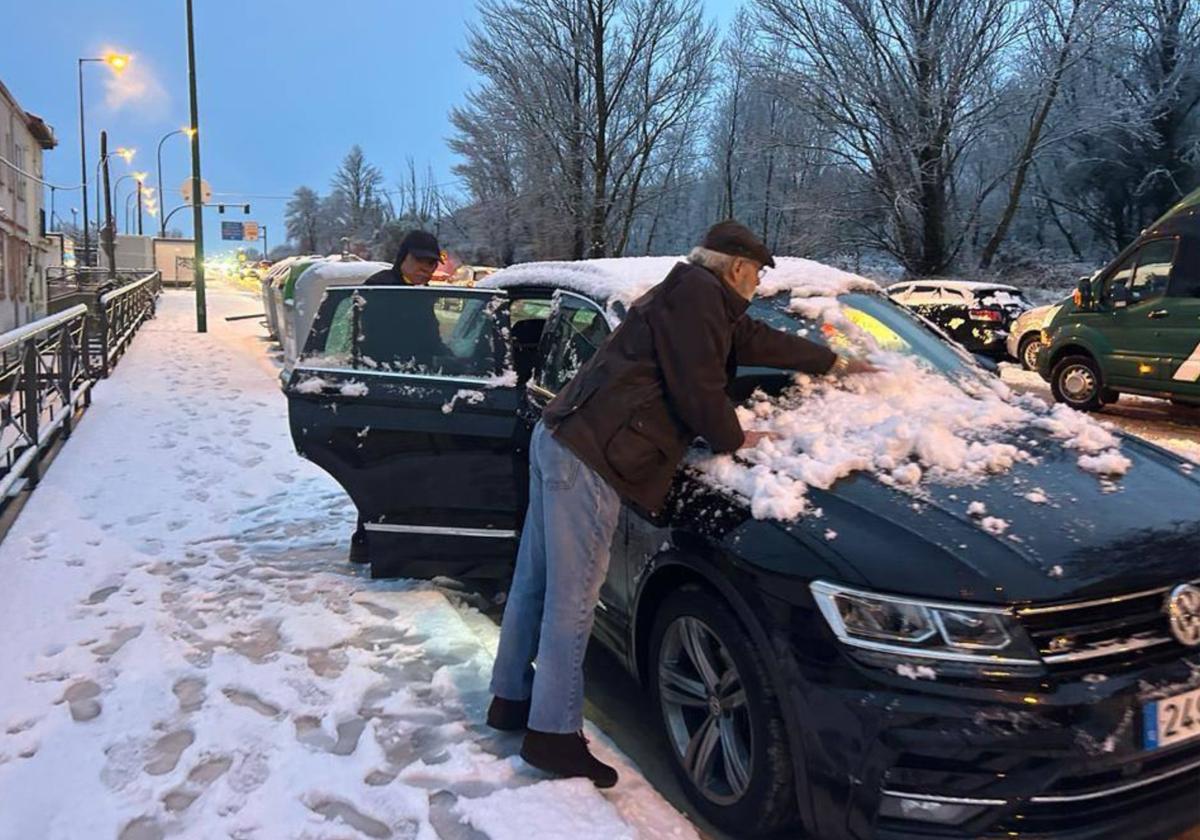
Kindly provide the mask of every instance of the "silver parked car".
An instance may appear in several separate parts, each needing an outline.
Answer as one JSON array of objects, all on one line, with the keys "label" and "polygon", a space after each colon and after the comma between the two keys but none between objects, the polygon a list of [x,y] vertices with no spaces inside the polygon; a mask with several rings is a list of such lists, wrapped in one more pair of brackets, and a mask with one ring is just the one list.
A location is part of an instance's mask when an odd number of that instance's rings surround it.
[{"label": "silver parked car", "polygon": [[1036,370],[1037,354],[1041,345],[1041,331],[1050,323],[1061,307],[1061,303],[1036,307],[1026,311],[1012,322],[1006,342],[1007,353],[1019,362],[1025,370]]}]

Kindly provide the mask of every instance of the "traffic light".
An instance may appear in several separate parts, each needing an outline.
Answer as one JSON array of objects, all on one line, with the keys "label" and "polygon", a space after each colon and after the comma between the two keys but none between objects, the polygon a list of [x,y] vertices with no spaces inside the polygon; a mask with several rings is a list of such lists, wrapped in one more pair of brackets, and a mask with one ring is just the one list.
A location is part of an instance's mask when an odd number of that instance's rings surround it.
[{"label": "traffic light", "polygon": [[[241,206],[245,215],[249,215],[251,210],[251,204],[244,204],[240,206]],[[224,214],[226,205],[224,204],[218,204],[218,210],[220,214]],[[230,205],[233,206],[237,206],[239,205]]]}]

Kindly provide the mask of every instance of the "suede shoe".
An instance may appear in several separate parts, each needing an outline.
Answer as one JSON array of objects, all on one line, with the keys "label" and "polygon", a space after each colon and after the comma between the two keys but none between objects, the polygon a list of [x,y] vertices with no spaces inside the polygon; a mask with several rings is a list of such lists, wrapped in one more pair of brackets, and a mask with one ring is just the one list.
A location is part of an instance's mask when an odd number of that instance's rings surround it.
[{"label": "suede shoe", "polygon": [[618,782],[618,775],[615,769],[599,761],[590,753],[587,740],[582,733],[558,734],[529,730],[525,737],[520,754],[527,763],[540,770],[559,777],[584,777],[590,779],[597,788],[605,789],[613,787]]},{"label": "suede shoe", "polygon": [[507,732],[523,731],[527,728],[531,705],[531,700],[515,701],[494,696],[487,713],[487,724],[492,728]]},{"label": "suede shoe", "polygon": [[351,538],[349,554],[349,562],[355,564],[365,564],[370,562],[365,532],[361,530],[357,530]]}]

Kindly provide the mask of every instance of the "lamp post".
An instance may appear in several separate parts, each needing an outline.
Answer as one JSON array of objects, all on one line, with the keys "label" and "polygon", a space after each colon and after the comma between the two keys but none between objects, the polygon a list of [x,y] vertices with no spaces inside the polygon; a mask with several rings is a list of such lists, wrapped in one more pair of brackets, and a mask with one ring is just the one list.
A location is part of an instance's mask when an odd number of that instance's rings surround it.
[{"label": "lamp post", "polygon": [[264,262],[269,259],[268,255],[267,226],[263,224],[259,226],[261,232],[263,244],[263,251],[262,258]]},{"label": "lamp post", "polygon": [[[85,262],[88,254],[89,242],[87,202],[87,193],[88,187],[87,176],[86,143],[83,76],[83,64],[93,62],[107,64],[117,75],[127,67],[131,57],[126,54],[110,53],[103,57],[95,58],[77,58],[78,80],[80,152],[81,166],[83,223],[83,250]],[[99,227],[99,210],[97,210],[97,224]]]},{"label": "lamp post", "polygon": [[[161,157],[163,143],[170,137],[181,134],[185,134],[190,139],[196,134],[195,129],[188,127],[184,127],[171,132],[162,137],[158,143],[157,150],[157,172],[158,192],[160,196],[166,195],[163,191],[162,162]],[[160,236],[165,237],[165,221],[160,225]]]},{"label": "lamp post", "polygon": [[196,296],[197,331],[202,333],[207,331],[204,274],[203,225],[202,206],[200,153],[198,131],[198,112],[193,14],[193,0],[186,0],[186,12],[189,82],[190,104],[190,121],[192,149],[192,200],[195,250],[194,269]]},{"label": "lamp post", "polygon": [[[127,173],[117,178],[113,184],[112,191],[112,196],[114,203],[119,202],[119,188],[123,181],[134,177],[134,174]],[[128,224],[126,221],[126,233],[128,233]],[[125,206],[128,207],[128,198]]]},{"label": "lamp post", "polygon": [[[115,156],[123,158],[127,165],[131,164],[133,158],[136,153],[136,149],[123,147],[119,147],[112,152],[102,155],[97,164],[97,181],[100,181],[100,174],[101,166],[111,157]],[[96,192],[96,219],[97,227],[99,227],[101,218],[100,203],[100,191]]]}]

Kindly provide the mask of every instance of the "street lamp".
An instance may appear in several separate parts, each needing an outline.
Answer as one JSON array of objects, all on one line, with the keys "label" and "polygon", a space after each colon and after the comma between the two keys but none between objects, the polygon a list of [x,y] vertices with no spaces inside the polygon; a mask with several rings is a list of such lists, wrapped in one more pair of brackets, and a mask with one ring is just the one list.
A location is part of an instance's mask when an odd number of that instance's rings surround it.
[{"label": "street lamp", "polygon": [[[104,63],[115,73],[119,74],[128,66],[131,55],[111,52],[102,57],[77,59],[79,102],[79,125],[82,187],[83,237],[84,259],[87,259],[89,243],[87,204],[87,171],[83,76],[83,64],[88,63]],[[97,223],[99,226],[99,213],[97,209]]]},{"label": "street lamp", "polygon": [[[127,173],[117,178],[113,185],[112,192],[112,196],[115,203],[119,197],[119,188],[122,182],[127,179],[132,179],[136,180],[137,173]],[[125,232],[129,234],[129,226],[127,222]]]},{"label": "street lamp", "polygon": [[[158,143],[157,152],[157,169],[158,191],[160,196],[164,195],[163,188],[162,166],[161,155],[163,143],[169,138],[176,135],[183,134],[187,136],[189,140],[194,137],[196,130],[190,127],[184,127],[171,132],[162,137]],[[165,238],[165,221],[160,227],[160,236]]]},{"label": "street lamp", "polygon": [[[103,156],[97,163],[97,181],[100,181],[100,171],[106,160],[113,157],[120,157],[129,165],[136,153],[136,149],[124,147],[118,147],[117,149]],[[97,190],[96,201],[96,213],[97,225],[99,228],[101,214],[100,211],[100,194]],[[85,208],[85,218],[86,216],[86,206]]]}]

